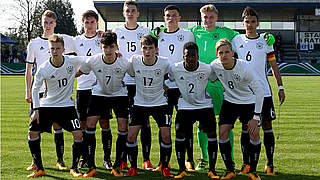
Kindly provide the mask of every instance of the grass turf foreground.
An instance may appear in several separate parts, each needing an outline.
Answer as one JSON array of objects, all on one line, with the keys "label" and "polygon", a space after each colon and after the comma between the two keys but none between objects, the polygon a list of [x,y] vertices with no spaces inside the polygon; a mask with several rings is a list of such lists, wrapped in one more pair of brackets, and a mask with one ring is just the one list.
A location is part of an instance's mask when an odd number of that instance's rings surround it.
[{"label": "grass turf foreground", "polygon": [[[320,179],[320,97],[320,76],[285,76],[283,78],[286,95],[286,102],[281,106],[280,129],[280,138],[276,139],[275,162],[277,176],[267,176],[262,172],[266,163],[266,159],[265,150],[263,145],[257,170],[262,179],[269,180],[267,179],[283,180]],[[29,104],[25,102],[24,79],[22,76],[1,76],[1,179],[25,179],[29,172],[24,169],[30,164],[32,159],[29,150],[27,141]],[[71,176],[68,171],[61,172],[55,168],[56,158],[53,134],[45,133],[41,135],[42,157],[45,170],[47,175],[39,179],[76,179]],[[97,175],[90,179],[120,179],[113,176],[103,168],[103,152],[99,127],[97,127],[97,144],[96,155]],[[151,161],[155,167],[159,160],[158,128],[152,119],[152,142]],[[235,126],[235,155],[236,169],[239,170],[242,163],[242,159],[239,140],[241,132],[240,128],[241,126],[238,121]],[[72,162],[71,147],[73,142],[71,133],[64,131],[65,143],[65,149],[64,160],[69,168]],[[151,172],[138,169],[138,175],[128,179],[163,179],[158,172]],[[113,161],[115,158],[115,147],[117,128],[115,118],[111,122],[111,127],[113,136],[112,157]],[[273,92],[277,117],[279,110],[279,103],[277,95],[277,88],[273,78],[269,76]],[[207,172],[194,172],[183,179],[208,179]],[[197,164],[200,158],[200,153],[197,145],[196,132],[196,124],[194,127],[194,158]],[[172,172],[177,173],[178,166],[175,153],[174,146],[171,160]],[[224,164],[219,153],[216,167],[219,174],[224,174]],[[138,167],[142,167],[142,158],[140,142],[139,143]],[[276,119],[273,127],[275,134],[277,138],[279,125]],[[237,175],[236,179],[243,180],[249,178],[245,175]],[[172,128],[172,139],[174,143],[175,132],[173,123]],[[263,134],[261,130],[261,136],[263,140]]]}]

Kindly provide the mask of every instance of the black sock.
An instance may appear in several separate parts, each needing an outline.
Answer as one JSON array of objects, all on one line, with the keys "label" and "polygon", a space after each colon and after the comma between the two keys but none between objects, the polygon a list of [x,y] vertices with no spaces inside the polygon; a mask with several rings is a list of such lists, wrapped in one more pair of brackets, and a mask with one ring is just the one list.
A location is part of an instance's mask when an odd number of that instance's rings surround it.
[{"label": "black sock", "polygon": [[250,150],[250,172],[255,172],[256,170],[256,169],[259,159],[261,148],[261,143],[260,138],[258,141],[254,142],[251,139],[250,142],[249,148]]},{"label": "black sock", "polygon": [[112,137],[111,130],[110,128],[108,129],[101,129],[101,134],[103,147],[104,153],[104,159],[105,161],[110,160],[111,153],[112,147]]},{"label": "black sock", "polygon": [[233,161],[232,163],[231,152],[231,145],[229,139],[223,140],[219,139],[219,146],[222,158],[223,158],[225,165],[228,171],[233,172],[234,172]]},{"label": "black sock", "polygon": [[73,169],[77,168],[77,166],[79,162],[80,157],[82,148],[82,144],[83,140],[74,140],[74,142],[72,146],[72,165],[71,169]]},{"label": "black sock", "polygon": [[41,157],[40,139],[40,136],[37,137],[33,139],[29,139],[28,142],[30,151],[34,161],[37,166],[37,169],[40,170],[44,170]]},{"label": "black sock", "polygon": [[57,161],[63,161],[64,147],[64,141],[63,130],[61,129],[57,129],[55,130],[54,131],[54,142],[55,140],[56,149]]},{"label": "black sock", "polygon": [[215,171],[215,166],[217,158],[218,145],[217,142],[217,137],[211,137],[209,138],[208,136],[208,148],[209,164],[210,170]]},{"label": "black sock", "polygon": [[137,169],[137,161],[138,151],[138,147],[137,142],[128,142],[127,140],[126,147],[127,145],[127,150],[128,158],[130,162],[131,166],[131,168],[133,168]]},{"label": "black sock", "polygon": [[88,164],[89,168],[93,168],[97,167],[95,165],[95,155],[96,143],[96,139],[95,134],[96,128],[87,128],[86,131],[87,143],[88,147],[87,145],[88,151],[87,150],[88,154]]},{"label": "black sock", "polygon": [[152,140],[151,129],[150,124],[146,125],[143,125],[141,129],[141,133],[140,135],[142,148],[143,158],[144,161],[150,160],[150,156],[151,144]]},{"label": "black sock", "polygon": [[113,166],[115,168],[116,168],[120,167],[121,163],[121,162],[124,158],[125,151],[126,147],[126,143],[128,132],[126,131],[122,131],[118,130],[118,137],[116,143],[116,160]]},{"label": "black sock", "polygon": [[172,142],[168,143],[161,142],[160,149],[160,153],[161,155],[160,160],[162,164],[162,168],[167,168],[170,161],[171,156],[172,152]]},{"label": "black sock", "polygon": [[247,130],[242,130],[241,139],[241,147],[243,158],[243,163],[247,165],[249,165],[249,149],[250,139],[249,134]]},{"label": "black sock", "polygon": [[193,151],[193,126],[191,126],[191,128],[187,131],[185,139],[187,156],[187,162],[194,162]]},{"label": "black sock", "polygon": [[87,136],[86,131],[82,131],[83,135],[83,139],[82,143],[81,154],[83,161],[86,162],[88,161],[88,151]]},{"label": "black sock", "polygon": [[268,160],[267,165],[273,165],[273,156],[274,152],[275,142],[274,134],[272,129],[267,129],[269,130],[263,130],[264,132],[264,144],[266,151],[266,155]]},{"label": "black sock", "polygon": [[182,171],[186,169],[185,164],[185,157],[186,149],[185,144],[186,146],[185,139],[186,138],[180,138],[176,137],[175,141],[175,145],[176,155],[178,162],[179,166],[179,170]]}]

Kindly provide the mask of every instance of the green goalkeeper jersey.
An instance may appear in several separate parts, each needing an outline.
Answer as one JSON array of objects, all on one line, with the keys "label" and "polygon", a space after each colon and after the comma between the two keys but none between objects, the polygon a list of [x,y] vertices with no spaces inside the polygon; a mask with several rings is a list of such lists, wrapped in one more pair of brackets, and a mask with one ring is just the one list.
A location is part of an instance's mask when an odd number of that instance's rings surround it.
[{"label": "green goalkeeper jersey", "polygon": [[234,37],[240,33],[226,27],[223,27],[217,26],[212,30],[209,31],[200,25],[197,26],[194,26],[190,28],[188,28],[194,35],[197,46],[198,44],[199,52],[199,61],[202,62],[206,62],[204,63],[209,64],[218,57],[216,57],[215,49],[216,43],[221,39],[225,38],[229,40],[231,42]]},{"label": "green goalkeeper jersey", "polygon": [[[215,47],[218,40],[225,38],[230,41],[237,35],[240,33],[226,27],[214,26],[216,27],[212,30],[208,31],[203,27],[199,25],[187,29],[193,33],[197,46],[198,44],[199,52],[199,61],[204,63],[209,64],[214,60],[217,58],[215,51]],[[217,115],[221,112],[220,111],[222,105],[224,88],[223,87],[219,81],[215,81],[213,84],[210,80],[207,86],[207,91],[210,95],[211,96],[214,107],[215,114]]]}]

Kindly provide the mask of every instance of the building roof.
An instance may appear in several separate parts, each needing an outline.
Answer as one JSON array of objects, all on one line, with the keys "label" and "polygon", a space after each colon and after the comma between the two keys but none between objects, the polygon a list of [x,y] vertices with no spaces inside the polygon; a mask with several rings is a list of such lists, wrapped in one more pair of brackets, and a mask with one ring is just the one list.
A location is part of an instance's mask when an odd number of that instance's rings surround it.
[{"label": "building roof", "polygon": [[[148,21],[163,22],[163,8],[170,4],[176,5],[181,9],[180,13],[182,17],[181,21],[200,21],[200,15],[199,10],[203,5],[211,3],[215,5],[219,11],[219,21],[241,21],[241,13],[246,6],[252,6],[260,15],[260,21],[291,22],[296,20],[296,15],[315,15],[315,9],[320,7],[320,0],[292,0],[288,1],[282,0],[268,0],[262,2],[258,0],[223,0],[225,1],[217,0],[199,0],[195,1],[179,0],[137,0],[139,7],[140,14],[139,21]],[[108,0],[94,0],[94,5],[105,21],[110,22],[118,22],[124,21],[122,14],[122,8],[124,1]]]}]

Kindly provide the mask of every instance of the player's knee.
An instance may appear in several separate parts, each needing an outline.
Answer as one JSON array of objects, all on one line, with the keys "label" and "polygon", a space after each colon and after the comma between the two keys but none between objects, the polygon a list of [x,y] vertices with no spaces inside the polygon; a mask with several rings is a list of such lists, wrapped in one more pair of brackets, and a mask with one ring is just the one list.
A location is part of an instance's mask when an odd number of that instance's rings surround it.
[{"label": "player's knee", "polygon": [[128,124],[128,120],[125,118],[118,118],[118,130],[121,131],[127,131]]},{"label": "player's knee", "polygon": [[262,124],[262,128],[263,130],[272,129],[272,121],[263,121]]},{"label": "player's knee", "polygon": [[101,128],[104,129],[109,129],[110,125],[109,123],[109,119],[100,119],[99,122]]},{"label": "player's knee", "polygon": [[87,122],[86,123],[88,128],[96,128],[96,124],[98,120],[98,117],[96,116],[90,116],[87,118]]},{"label": "player's knee", "polygon": [[74,137],[74,140],[82,140],[83,135],[81,130],[77,130],[72,132]]},{"label": "player's knee", "polygon": [[162,141],[166,143],[170,143],[171,141],[171,136],[170,131],[162,130],[161,133]]},{"label": "player's knee", "polygon": [[216,131],[211,131],[207,132],[208,139],[209,138],[216,138],[217,134],[216,136]]},{"label": "player's knee", "polygon": [[248,129],[248,125],[243,123],[242,126],[242,130],[247,130]]},{"label": "player's knee", "polygon": [[259,133],[258,131],[257,133],[255,133],[251,135],[250,134],[250,139],[255,142],[259,141],[260,138]]}]

